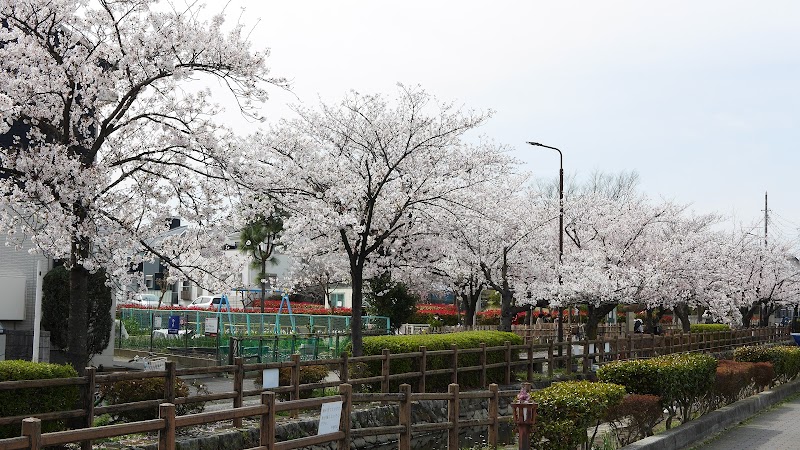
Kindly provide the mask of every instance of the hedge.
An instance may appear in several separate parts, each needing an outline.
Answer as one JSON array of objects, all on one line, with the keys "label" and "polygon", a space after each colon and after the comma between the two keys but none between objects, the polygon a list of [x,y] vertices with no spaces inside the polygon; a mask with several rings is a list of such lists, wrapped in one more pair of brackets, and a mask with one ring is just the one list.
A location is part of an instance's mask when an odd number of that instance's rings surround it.
[{"label": "hedge", "polygon": [[[684,421],[691,419],[691,408],[703,397],[711,391],[716,375],[717,360],[710,355],[694,354],[672,354],[644,360],[622,361],[615,361],[601,367],[597,372],[598,380],[624,385],[629,393],[657,395],[661,398],[662,404],[670,411],[670,419],[680,410]],[[671,424],[671,419],[666,423]]]},{"label": "hedge", "polygon": [[[102,385],[100,391],[102,397],[111,405],[149,400],[164,399],[165,379],[161,377],[156,378],[150,378],[119,381],[109,385]],[[158,418],[159,414],[158,405],[149,408],[137,409],[129,409],[118,413],[117,419],[132,422]],[[181,415],[203,412],[205,405],[205,401],[196,403],[180,404],[176,405],[176,414]],[[190,392],[189,386],[180,378],[176,378],[175,391],[175,397],[188,397]]]},{"label": "hedge", "polygon": [[730,326],[726,324],[690,324],[690,332],[696,332],[694,333],[705,332],[725,332],[730,331]]},{"label": "hedge", "polygon": [[735,361],[746,362],[768,362],[772,363],[777,381],[786,382],[796,378],[800,372],[800,347],[794,346],[746,346],[735,349],[733,357]]},{"label": "hedge", "polygon": [[[363,338],[363,355],[381,355],[384,348],[394,354],[419,352],[419,346],[425,346],[427,351],[442,350],[450,350],[452,345],[456,345],[458,349],[469,349],[480,348],[480,343],[485,343],[487,347],[495,347],[504,346],[507,341],[514,345],[522,344],[522,339],[513,333],[494,331],[472,331],[466,332],[443,334],[372,336]],[[397,374],[420,371],[419,358],[409,358],[390,360],[390,373]],[[451,379],[451,374],[426,375],[426,391],[446,391]],[[446,355],[442,356],[426,356],[426,370],[453,369],[452,357]],[[458,382],[462,389],[480,387],[480,371],[471,371],[459,374]],[[480,364],[480,353],[458,354],[458,367],[476,366]],[[487,370],[487,383],[504,383],[505,369],[501,367]],[[366,365],[364,377],[377,376],[381,375],[381,361],[369,361]],[[505,362],[505,350],[487,352],[487,364]],[[512,351],[512,361],[518,361],[518,351]],[[391,389],[396,390],[400,382],[392,382]],[[405,384],[411,380],[404,380]]]},{"label": "hedge", "polygon": [[588,441],[587,429],[596,425],[605,415],[608,409],[621,403],[625,395],[625,387],[617,384],[585,381],[557,382],[544,389],[531,393],[531,399],[538,404],[537,421],[533,434],[534,447],[543,449],[562,450],[571,450]]},{"label": "hedge", "polygon": [[[0,391],[0,417],[7,417],[68,410],[74,409],[79,399],[79,386],[37,387]],[[7,381],[30,380],[58,378],[70,378],[79,376],[73,367],[64,365],[17,360],[0,361],[0,382]],[[20,424],[0,426],[0,438],[16,437],[20,435]],[[63,421],[47,421],[42,423],[42,432],[62,431],[65,425]]]}]

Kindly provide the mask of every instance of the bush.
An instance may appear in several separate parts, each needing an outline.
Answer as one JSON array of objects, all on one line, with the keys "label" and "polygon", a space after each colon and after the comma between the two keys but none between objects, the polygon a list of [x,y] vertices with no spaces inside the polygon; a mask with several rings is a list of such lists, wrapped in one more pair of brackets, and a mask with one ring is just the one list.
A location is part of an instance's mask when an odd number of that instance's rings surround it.
[{"label": "bush", "polygon": [[613,429],[619,445],[624,446],[641,439],[653,435],[653,429],[663,418],[663,408],[659,397],[651,395],[627,394],[620,404],[610,406],[604,418]]},{"label": "bush", "polygon": [[533,442],[542,444],[539,448],[556,450],[560,449],[571,450],[588,441],[587,429],[597,424],[606,414],[609,407],[619,404],[625,395],[625,387],[616,384],[581,381],[558,382],[546,388],[532,393],[530,398],[538,404],[537,424],[534,428]]},{"label": "bush", "polygon": [[660,397],[663,405],[671,412],[667,423],[668,429],[671,424],[671,420],[680,410],[684,422],[691,419],[691,408],[702,398],[709,394],[715,380],[717,361],[709,355],[695,354],[672,354],[644,360],[624,361],[615,361],[601,367],[597,372],[598,380],[624,385],[630,393],[656,395]]},{"label": "bush", "polygon": [[[40,387],[0,391],[0,417],[22,416],[48,412],[65,411],[75,408],[79,398],[78,386],[61,386],[44,388]],[[77,377],[78,373],[70,365],[53,364],[16,360],[0,361],[0,381],[41,380],[52,378],[68,378]],[[0,425],[0,438],[20,436],[20,425]],[[50,420],[42,423],[42,433],[63,430],[65,426],[64,421]]]},{"label": "bush", "polygon": [[[164,399],[165,381],[163,377],[120,381],[115,383],[102,385],[100,391],[102,397],[110,404],[119,404],[149,400]],[[132,422],[158,418],[159,412],[157,406],[140,409],[129,409],[119,413],[115,420],[120,420]],[[181,415],[201,412],[204,408],[204,402],[183,404],[176,405],[176,414]],[[177,377],[175,387],[175,397],[187,397],[190,392],[189,386],[181,379]]]},{"label": "bush", "polygon": [[720,360],[716,372],[713,394],[720,401],[726,404],[732,403],[741,398],[744,391],[753,384],[753,373],[754,363],[739,362],[728,360]]},{"label": "bush", "polygon": [[[383,349],[387,349],[393,354],[418,352],[420,346],[425,346],[427,351],[448,350],[454,345],[461,349],[470,349],[479,348],[481,343],[485,343],[487,347],[503,346],[507,340],[513,345],[522,344],[522,339],[513,333],[493,331],[473,331],[446,334],[373,336],[363,338],[363,356],[382,354]],[[390,373],[396,374],[420,371],[418,358],[393,359],[390,363]],[[426,390],[445,392],[451,379],[451,374],[426,375]],[[452,369],[452,357],[446,356],[427,356],[426,370]],[[471,371],[459,375],[459,383],[462,389],[480,387],[480,371]],[[480,364],[480,353],[458,354],[458,367],[476,366]],[[504,383],[505,367],[487,369],[487,383]],[[366,377],[381,375],[381,361],[367,361]],[[487,352],[487,364],[497,363],[505,361],[505,350]],[[512,361],[518,361],[518,352],[514,351],[512,355]],[[394,382],[391,387],[394,392],[401,382]]]},{"label": "bush", "polygon": [[690,324],[690,332],[696,332],[694,333],[703,332],[711,332],[730,331],[730,326],[726,324]]},{"label": "bush", "polygon": [[[70,410],[74,408],[79,399],[79,391],[77,386],[38,387],[0,391],[0,417],[5,417],[36,414],[40,413]],[[58,378],[70,378],[79,376],[73,367],[67,365],[63,365],[16,360],[0,361],[0,382],[5,381],[34,380]],[[0,438],[20,436],[20,425],[0,425]],[[47,421],[42,424],[42,432],[60,431],[64,429],[64,421]]]},{"label": "bush", "polygon": [[747,346],[737,348],[734,352],[734,360],[746,362],[771,362],[775,373],[775,379],[780,382],[787,382],[797,377],[800,372],[800,347],[794,346]]}]

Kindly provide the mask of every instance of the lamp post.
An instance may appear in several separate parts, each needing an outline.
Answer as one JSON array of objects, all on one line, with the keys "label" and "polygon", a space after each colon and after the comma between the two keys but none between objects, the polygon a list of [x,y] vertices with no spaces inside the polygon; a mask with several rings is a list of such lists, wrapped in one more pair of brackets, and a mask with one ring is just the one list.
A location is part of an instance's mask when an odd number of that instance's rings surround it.
[{"label": "lamp post", "polygon": [[[539,143],[527,141],[529,145],[551,149],[557,151],[560,158],[559,181],[559,266],[561,265],[563,257],[563,244],[564,226],[563,222],[564,218],[564,181],[563,158],[563,154],[561,150],[557,148]],[[559,343],[563,342],[563,307],[559,307],[558,312],[559,312],[557,330]],[[562,346],[559,346],[557,355],[562,356]],[[559,284],[563,283],[562,282],[561,274],[559,272]]]}]

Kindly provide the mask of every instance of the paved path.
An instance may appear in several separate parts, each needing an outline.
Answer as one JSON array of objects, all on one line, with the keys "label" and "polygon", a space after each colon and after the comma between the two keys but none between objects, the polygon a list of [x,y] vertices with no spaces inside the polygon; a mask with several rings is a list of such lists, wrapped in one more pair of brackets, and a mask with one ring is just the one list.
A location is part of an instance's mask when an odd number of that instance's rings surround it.
[{"label": "paved path", "polygon": [[716,437],[702,445],[696,445],[689,448],[697,450],[750,450],[754,449],[767,450],[793,450],[800,449],[800,397],[795,397],[788,401],[777,405],[756,415],[744,423],[728,429]]}]

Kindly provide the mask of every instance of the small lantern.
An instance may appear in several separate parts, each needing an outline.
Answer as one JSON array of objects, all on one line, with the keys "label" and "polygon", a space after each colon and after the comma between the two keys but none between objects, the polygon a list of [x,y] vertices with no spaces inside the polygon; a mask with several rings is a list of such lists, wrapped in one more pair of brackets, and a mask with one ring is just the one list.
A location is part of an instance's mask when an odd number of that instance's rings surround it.
[{"label": "small lantern", "polygon": [[532,401],[528,391],[529,385],[525,383],[516,398],[511,404],[514,420],[518,428],[519,446],[519,450],[530,450],[530,434],[536,419],[538,404]]},{"label": "small lantern", "polygon": [[525,426],[530,427],[535,424],[538,404],[534,402],[527,403],[511,403],[515,423],[519,426]]}]

